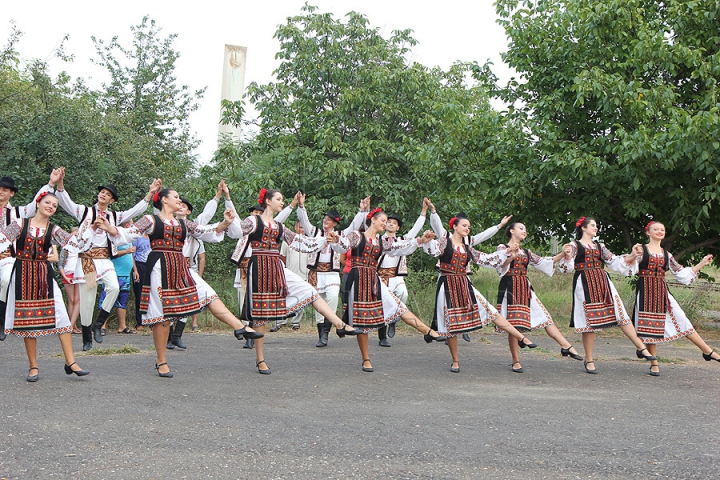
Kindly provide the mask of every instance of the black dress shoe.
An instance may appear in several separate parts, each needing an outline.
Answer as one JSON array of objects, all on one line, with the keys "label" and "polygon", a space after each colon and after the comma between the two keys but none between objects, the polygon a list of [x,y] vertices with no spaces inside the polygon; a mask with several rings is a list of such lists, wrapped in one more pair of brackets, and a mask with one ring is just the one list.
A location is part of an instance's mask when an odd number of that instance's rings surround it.
[{"label": "black dress shoe", "polygon": [[244,338],[247,339],[256,339],[263,338],[265,334],[254,331],[247,331],[247,327],[245,325],[243,328],[234,330],[234,334],[237,339],[240,340]]},{"label": "black dress shoe", "polygon": [[384,338],[379,340],[379,346],[384,347],[391,347],[391,345],[386,338]]},{"label": "black dress shoe", "polygon": [[466,341],[466,342],[470,342],[471,341],[470,336],[468,333],[463,333],[462,335],[462,339]]},{"label": "black dress shoe", "polygon": [[[636,356],[640,359],[644,359],[650,361],[654,361],[658,359],[654,356],[650,355],[648,349],[646,348],[641,349],[643,350],[636,350]],[[647,356],[642,352],[648,352]]]},{"label": "black dress shoe", "polygon": [[434,337],[429,332],[423,336],[424,339],[426,343],[432,343],[432,341],[441,342],[446,342],[448,337],[439,335]]},{"label": "black dress shoe", "polygon": [[365,372],[373,372],[374,370],[372,366],[368,367],[365,367],[365,362],[369,362],[367,363],[370,364],[370,360],[368,359],[364,359],[362,363],[362,371]]},{"label": "black dress shoe", "polygon": [[574,359],[579,360],[583,360],[583,357],[576,353],[571,352],[572,345],[566,349],[565,348],[561,348],[561,353],[562,357],[569,356]]},{"label": "black dress shoe", "polygon": [[255,340],[248,338],[242,348],[249,349],[253,349],[254,347],[254,341]]},{"label": "black dress shoe", "polygon": [[88,351],[92,349],[93,347],[93,346],[92,342],[84,342],[83,345],[83,351]]},{"label": "black dress shoe", "polygon": [[81,369],[76,371],[71,368],[74,365],[76,365],[76,362],[71,363],[73,364],[67,365],[67,364],[64,366],[65,372],[68,375],[74,374],[78,376],[84,376],[89,374],[91,372]]},{"label": "black dress shoe", "polygon": [[[256,367],[258,368],[259,373],[265,375],[269,375],[271,374],[271,370],[268,368],[264,369],[260,369],[259,365],[262,363],[266,363],[265,362],[264,360],[261,360],[256,363]],[[267,363],[266,366],[267,368]]]},{"label": "black dress shoe", "polygon": [[528,339],[525,337],[522,338],[524,339],[518,340],[519,347],[522,348],[536,348],[537,346],[536,344],[532,342],[530,343],[525,343],[524,340]]},{"label": "black dress shoe", "polygon": [[523,373],[523,367],[519,366],[521,367],[515,368],[514,365],[516,364],[520,365],[520,362],[514,362],[511,366],[512,371],[516,373]]},{"label": "black dress shoe", "polygon": [[[29,370],[29,372],[27,378],[26,377],[27,382],[37,382],[39,378],[39,369],[38,367],[31,367]],[[34,375],[30,375],[30,372],[33,370],[37,370],[38,372]]]},{"label": "black dress shoe", "polygon": [[588,364],[592,363],[594,366],[594,361],[584,361],[584,366],[588,374],[597,374],[597,370],[595,369],[591,370],[587,368]]},{"label": "black dress shoe", "polygon": [[338,336],[338,337],[343,338],[347,335],[350,336],[354,336],[359,335],[363,333],[362,330],[356,328],[352,328],[352,330],[346,330],[349,325],[345,324],[344,323],[343,328],[339,329],[336,328],[336,332]]},{"label": "black dress shoe", "polygon": [[456,362],[452,362],[454,363],[451,363],[450,371],[453,373],[459,373],[460,371],[459,363],[458,362],[458,367],[453,367],[452,365]]},{"label": "black dress shoe", "polygon": [[159,367],[164,366],[165,366],[168,364],[165,362],[158,365],[157,363],[155,366],[156,370],[158,371],[158,375],[161,377],[166,378],[171,378],[173,377],[173,373],[170,371],[166,372],[168,373],[163,373],[159,372]]},{"label": "black dress shoe", "polygon": [[276,332],[279,331],[282,327],[282,325],[276,324],[268,331],[272,332]]},{"label": "black dress shoe", "polygon": [[651,366],[648,375],[653,376],[660,376],[659,367],[658,365],[658,370],[659,371],[655,372],[651,369],[655,366]]},{"label": "black dress shoe", "polygon": [[710,350],[712,351],[708,354],[702,353],[704,354],[702,354],[705,361],[709,361],[714,360],[720,362],[720,358],[714,358],[713,359],[712,354],[716,352],[714,350]]}]

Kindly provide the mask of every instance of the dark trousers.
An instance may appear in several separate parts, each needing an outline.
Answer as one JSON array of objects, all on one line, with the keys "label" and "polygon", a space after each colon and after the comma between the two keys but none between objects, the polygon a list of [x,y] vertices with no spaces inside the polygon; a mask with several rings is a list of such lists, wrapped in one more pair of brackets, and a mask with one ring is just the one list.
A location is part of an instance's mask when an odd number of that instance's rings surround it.
[{"label": "dark trousers", "polygon": [[142,325],[142,317],[140,311],[140,304],[142,288],[142,281],[144,278],[146,270],[146,262],[135,262],[136,268],[138,272],[140,281],[133,283],[133,287],[135,299],[136,328]]}]

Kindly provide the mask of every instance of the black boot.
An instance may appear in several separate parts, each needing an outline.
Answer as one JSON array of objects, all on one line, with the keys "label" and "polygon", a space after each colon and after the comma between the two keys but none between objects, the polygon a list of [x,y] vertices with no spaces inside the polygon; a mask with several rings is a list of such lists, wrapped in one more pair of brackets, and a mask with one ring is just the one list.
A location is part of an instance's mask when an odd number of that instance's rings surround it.
[{"label": "black boot", "polygon": [[384,347],[391,347],[391,345],[388,341],[387,339],[388,333],[388,328],[387,326],[383,326],[378,329],[379,346]]},{"label": "black boot", "polygon": [[4,341],[6,339],[5,328],[6,303],[7,302],[0,302],[0,341]]},{"label": "black boot", "polygon": [[319,339],[315,346],[319,348],[321,347],[325,347],[327,345],[327,341],[326,339],[323,343],[323,328],[324,324],[318,323],[316,325]]},{"label": "black boot", "polygon": [[83,351],[88,351],[93,348],[92,337],[92,331],[90,326],[81,325],[82,334],[83,342]]},{"label": "black boot", "polygon": [[243,346],[243,348],[248,349],[253,349],[254,347],[254,340],[250,338],[247,338],[245,343]]},{"label": "black boot", "polygon": [[184,344],[181,339],[186,323],[181,321],[177,321],[175,325],[174,329],[170,337],[171,339],[171,343],[175,346],[183,350],[187,348]]},{"label": "black boot", "polygon": [[169,329],[169,333],[166,346],[166,349],[174,349],[175,345],[172,343],[172,339],[174,331],[173,325],[171,322]]},{"label": "black boot", "polygon": [[321,333],[320,340],[324,345],[322,346],[326,346],[328,343],[328,336],[331,329],[332,328],[332,324],[329,320],[325,319],[322,325],[322,329]]},{"label": "black boot", "polygon": [[101,344],[103,341],[102,333],[101,331],[103,325],[107,319],[110,313],[101,309],[100,309],[92,325],[91,326],[93,335],[95,342]]}]

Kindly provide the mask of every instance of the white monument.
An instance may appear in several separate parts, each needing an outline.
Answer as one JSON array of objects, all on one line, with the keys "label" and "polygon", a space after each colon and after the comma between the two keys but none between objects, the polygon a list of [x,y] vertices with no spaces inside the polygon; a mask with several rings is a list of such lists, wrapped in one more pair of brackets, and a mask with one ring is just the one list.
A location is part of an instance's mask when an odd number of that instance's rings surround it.
[{"label": "white monument", "polygon": [[[241,100],[243,95],[244,88],[247,47],[229,45],[225,44],[221,97],[222,100],[237,101]],[[241,131],[240,127],[235,127],[231,125],[225,125],[219,124],[219,137],[230,134],[234,140],[239,140]],[[222,118],[222,108],[219,116]]]}]

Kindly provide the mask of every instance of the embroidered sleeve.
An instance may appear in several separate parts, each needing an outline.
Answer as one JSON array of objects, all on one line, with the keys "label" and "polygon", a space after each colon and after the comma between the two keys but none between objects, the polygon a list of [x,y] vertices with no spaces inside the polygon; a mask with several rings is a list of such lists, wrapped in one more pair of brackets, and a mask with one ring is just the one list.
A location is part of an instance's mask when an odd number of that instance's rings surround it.
[{"label": "embroidered sleeve", "polygon": [[241,228],[243,235],[247,236],[255,231],[257,227],[257,220],[255,216],[251,215],[241,222]]},{"label": "embroidered sleeve", "polygon": [[61,247],[65,247],[69,242],[74,241],[73,245],[77,247],[77,239],[71,234],[67,232],[58,226],[55,226],[52,233],[52,243]]},{"label": "embroidered sleeve", "polygon": [[395,257],[409,255],[415,251],[419,246],[417,238],[403,239],[404,240],[395,239],[394,242],[392,238],[384,236],[381,240],[381,247],[384,254]]},{"label": "embroidered sleeve", "polygon": [[471,260],[477,264],[487,268],[496,269],[503,264],[508,257],[506,250],[497,250],[493,253],[487,254],[476,249],[470,247]]},{"label": "embroidered sleeve", "polygon": [[673,255],[668,252],[668,256],[669,258],[668,262],[669,264],[667,269],[670,271],[677,281],[683,284],[688,285],[692,283],[696,280],[697,276],[691,267],[684,267],[680,264],[676,260]]},{"label": "embroidered sleeve", "polygon": [[534,268],[548,276],[552,276],[554,272],[554,263],[552,257],[542,257],[536,254],[529,250],[529,265],[533,266]]},{"label": "embroidered sleeve", "polygon": [[317,237],[309,237],[305,235],[297,234],[289,229],[284,227],[283,232],[283,239],[291,249],[302,253],[312,253],[323,249],[326,245],[327,237],[323,236]]},{"label": "embroidered sleeve", "polygon": [[437,248],[435,254],[433,254],[424,249],[426,252],[436,257],[439,257],[445,250],[447,246],[448,238],[445,234],[441,237],[437,238],[436,242],[437,242],[436,248]]},{"label": "embroidered sleeve", "polygon": [[17,224],[18,220],[15,220],[7,226],[0,226],[0,253],[5,252],[11,245],[19,236],[22,230],[21,225]]},{"label": "embroidered sleeve", "polygon": [[486,240],[487,240],[494,236],[499,231],[499,227],[496,225],[491,227],[476,235],[471,238],[471,245],[474,246],[479,244]]},{"label": "embroidered sleeve", "polygon": [[601,257],[605,262],[605,265],[611,270],[626,276],[629,276],[633,274],[633,265],[637,265],[637,260],[631,264],[628,264],[625,260],[625,255],[618,256],[609,251],[605,245],[602,243],[598,245]]},{"label": "embroidered sleeve", "polygon": [[298,207],[297,212],[297,216],[304,230],[306,235],[315,236],[317,232],[317,227],[313,226],[308,217],[307,212],[304,206],[302,207]]},{"label": "embroidered sleeve", "polygon": [[357,231],[352,231],[345,235],[341,235],[338,242],[339,248],[335,251],[345,252],[360,245],[361,241],[361,233]]},{"label": "embroidered sleeve", "polygon": [[190,221],[185,221],[185,224],[188,234],[194,238],[212,243],[218,243],[224,239],[224,232],[217,232],[218,223],[207,225],[201,225],[196,222]]},{"label": "embroidered sleeve", "polygon": [[117,226],[115,227],[118,231],[118,235],[114,236],[108,235],[108,238],[112,241],[114,245],[118,245],[129,244],[144,234],[149,234],[154,229],[154,217],[149,215],[145,215],[136,222],[126,228]]},{"label": "embroidered sleeve", "polygon": [[431,241],[424,244],[422,246],[423,251],[428,254],[432,256],[437,257],[441,254],[442,251],[439,247],[439,241],[436,239],[432,239]]}]

